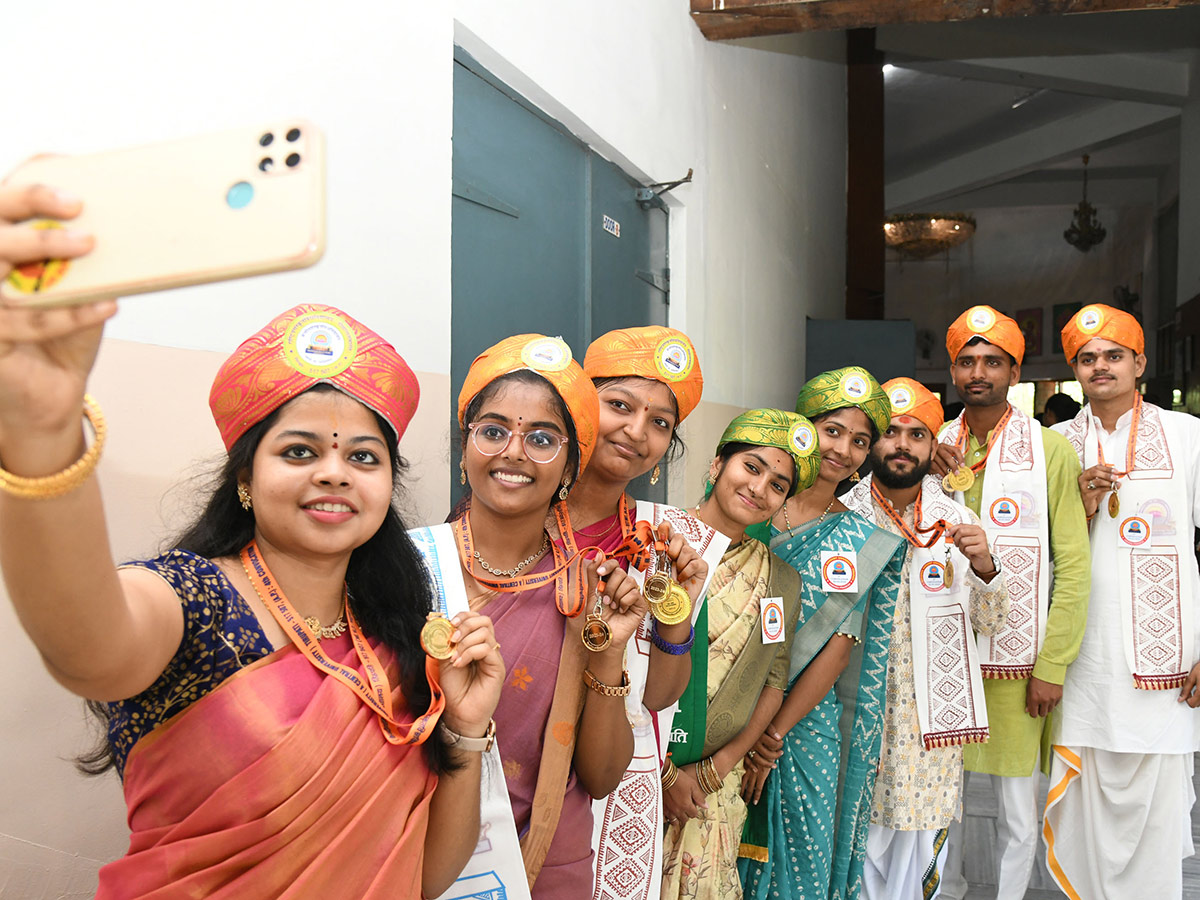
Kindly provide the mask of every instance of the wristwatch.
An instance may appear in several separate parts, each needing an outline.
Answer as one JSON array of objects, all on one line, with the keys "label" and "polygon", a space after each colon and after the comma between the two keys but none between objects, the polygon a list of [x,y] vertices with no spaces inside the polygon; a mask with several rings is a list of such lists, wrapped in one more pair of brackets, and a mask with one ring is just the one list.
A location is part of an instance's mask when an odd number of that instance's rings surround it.
[{"label": "wristwatch", "polygon": [[496,725],[494,719],[491,719],[486,734],[481,737],[468,737],[458,734],[443,726],[452,748],[459,750],[477,752],[488,752],[493,745],[496,733]]},{"label": "wristwatch", "polygon": [[994,571],[983,573],[971,569],[975,572],[976,576],[982,578],[986,576],[993,578],[1001,573],[1001,561],[994,553],[990,554]]}]

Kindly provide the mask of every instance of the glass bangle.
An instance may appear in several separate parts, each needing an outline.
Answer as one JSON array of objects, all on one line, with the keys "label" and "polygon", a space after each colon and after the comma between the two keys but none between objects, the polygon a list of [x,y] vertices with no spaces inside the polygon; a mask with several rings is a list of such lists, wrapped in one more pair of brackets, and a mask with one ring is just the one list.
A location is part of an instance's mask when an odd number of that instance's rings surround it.
[{"label": "glass bangle", "polygon": [[658,633],[657,620],[650,629],[650,639],[653,645],[666,654],[676,656],[683,655],[691,651],[695,638],[695,632],[694,627],[690,627],[689,636],[685,642],[678,644],[669,642]]}]

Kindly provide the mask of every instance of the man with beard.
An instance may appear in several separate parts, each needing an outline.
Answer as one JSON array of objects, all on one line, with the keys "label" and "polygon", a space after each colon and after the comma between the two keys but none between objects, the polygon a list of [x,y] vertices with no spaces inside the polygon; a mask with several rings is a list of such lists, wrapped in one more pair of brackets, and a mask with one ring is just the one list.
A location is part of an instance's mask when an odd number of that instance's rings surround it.
[{"label": "man with beard", "polygon": [[928,475],[942,415],[941,403],[929,390],[911,379],[897,378],[883,385],[893,408],[889,427],[869,451],[871,474],[842,498],[847,507],[908,541],[888,658],[884,738],[872,804],[862,893],[865,900],[928,900],[939,892],[938,858],[944,848],[948,824],[962,816],[963,745],[988,740],[987,716],[972,627],[985,635],[1000,630],[1008,612],[1008,593],[978,518],[969,509],[944,495],[940,480]]},{"label": "man with beard", "polygon": [[1197,681],[1200,676],[1200,578],[1190,544],[1200,509],[1200,420],[1146,403],[1137,389],[1146,364],[1143,329],[1131,314],[1100,304],[1084,306],[1062,330],[1064,352],[1089,401],[1074,419],[1055,428],[1069,440],[1084,468],[1078,482],[1090,523],[1093,592],[1080,654],[1068,672],[1054,749],[1050,794],[1044,830],[1051,874],[1067,895],[1108,900],[1133,897],[1178,898],[1182,895],[1181,858],[1193,855],[1191,824],[1193,753],[1200,748]]},{"label": "man with beard", "polygon": [[[1000,848],[997,900],[1019,900],[1025,896],[1037,848],[1037,760],[1047,772],[1050,713],[1060,703],[1067,667],[1077,656],[1086,621],[1090,576],[1090,554],[1086,521],[1078,489],[1079,460],[1067,441],[1006,401],[1009,387],[1018,383],[1025,346],[1021,330],[1013,319],[983,305],[970,308],[951,325],[947,337],[952,379],[966,409],[942,430],[932,469],[948,492],[978,515],[1006,574],[1010,608],[1006,625],[994,636],[980,636],[979,649],[991,735],[988,743],[969,746],[963,755],[966,771],[991,774],[998,801],[997,829]],[[961,900],[967,886],[962,874],[962,825],[952,827],[942,896]]]}]

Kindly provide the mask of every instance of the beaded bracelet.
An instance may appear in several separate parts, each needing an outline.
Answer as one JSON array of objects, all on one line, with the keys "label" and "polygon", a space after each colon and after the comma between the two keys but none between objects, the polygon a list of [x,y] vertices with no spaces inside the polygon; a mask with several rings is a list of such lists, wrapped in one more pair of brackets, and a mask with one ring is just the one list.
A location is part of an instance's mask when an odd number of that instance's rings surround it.
[{"label": "beaded bracelet", "polygon": [[20,476],[0,468],[0,490],[22,499],[37,500],[51,499],[63,496],[81,486],[93,473],[99,461],[107,433],[106,422],[98,403],[89,395],[85,395],[83,413],[91,425],[94,432],[93,442],[78,460],[59,472],[44,477],[30,477]]},{"label": "beaded bracelet", "polygon": [[659,634],[656,619],[649,632],[651,641],[654,646],[668,655],[679,656],[689,653],[693,646],[695,639],[695,632],[694,627],[690,627],[689,636],[685,642],[678,644],[669,642]]}]

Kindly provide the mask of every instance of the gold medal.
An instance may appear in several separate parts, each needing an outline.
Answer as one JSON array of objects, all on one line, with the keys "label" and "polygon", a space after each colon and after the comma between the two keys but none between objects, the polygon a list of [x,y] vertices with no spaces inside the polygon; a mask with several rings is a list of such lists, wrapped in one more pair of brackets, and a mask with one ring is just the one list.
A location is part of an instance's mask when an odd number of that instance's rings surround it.
[{"label": "gold medal", "polygon": [[610,626],[601,618],[602,602],[602,595],[597,591],[594,609],[588,614],[581,631],[581,640],[586,649],[592,652],[601,652],[610,646],[612,639],[612,632]]},{"label": "gold medal", "polygon": [[668,599],[672,582],[668,574],[658,571],[646,578],[643,589],[643,595],[652,607],[662,603]]},{"label": "gold medal", "polygon": [[651,611],[657,621],[665,625],[675,625],[690,618],[692,607],[690,595],[678,582],[671,580],[667,597],[662,601],[651,606]]},{"label": "gold medal", "polygon": [[943,486],[948,488],[951,491],[967,491],[974,485],[976,478],[975,474],[968,466],[962,465],[956,470],[948,474],[943,480]]},{"label": "gold medal", "polygon": [[443,660],[451,657],[456,644],[450,639],[454,631],[454,625],[443,615],[435,612],[429,614],[420,634],[420,643],[427,655],[435,659]]},{"label": "gold medal", "polygon": [[946,588],[952,588],[954,581],[954,571],[953,562],[947,561],[945,565],[944,582]]},{"label": "gold medal", "polygon": [[1110,494],[1107,506],[1109,516],[1114,519],[1117,518],[1120,512],[1120,503],[1118,494],[1114,486],[1114,490]]}]

